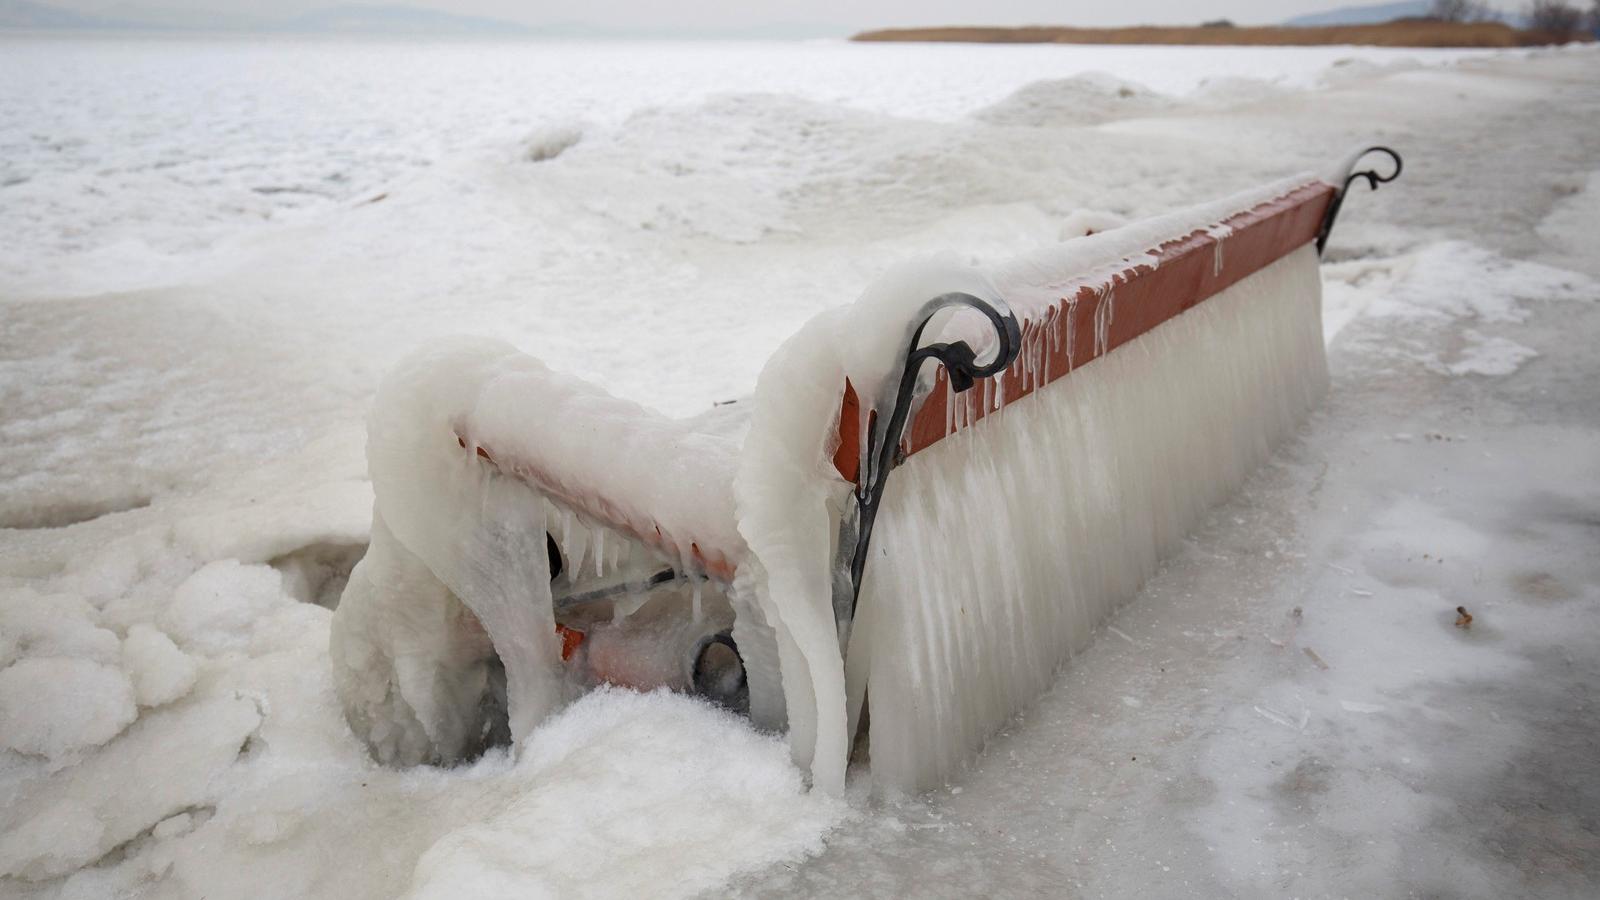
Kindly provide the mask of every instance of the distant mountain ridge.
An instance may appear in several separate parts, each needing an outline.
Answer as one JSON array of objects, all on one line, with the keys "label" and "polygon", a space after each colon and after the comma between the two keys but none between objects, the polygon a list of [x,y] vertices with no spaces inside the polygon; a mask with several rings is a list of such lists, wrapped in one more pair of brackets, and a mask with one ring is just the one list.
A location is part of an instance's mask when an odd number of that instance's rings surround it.
[{"label": "distant mountain ridge", "polygon": [[[1433,6],[1432,0],[1401,0],[1403,1],[1339,7],[1321,12],[1303,15],[1286,20],[1283,25],[1293,27],[1314,27],[1387,23],[1399,19],[1422,18],[1429,16]],[[1519,29],[1528,27],[1527,15],[1520,13],[1508,13],[1488,6],[1484,11],[1484,20],[1501,22]]]},{"label": "distant mountain ridge", "polygon": [[379,5],[346,4],[294,16],[277,18],[186,9],[121,5],[104,14],[88,13],[31,0],[0,0],[0,28],[59,30],[159,30],[200,31],[221,30],[322,33],[327,32],[465,34],[505,33],[510,34],[532,33],[533,29],[520,23],[395,4]]},{"label": "distant mountain ridge", "polygon": [[1394,2],[1341,7],[1320,12],[1302,15],[1283,21],[1285,26],[1308,27],[1338,25],[1379,24],[1402,18],[1411,18],[1427,16],[1432,8],[1431,0],[1403,0]]},{"label": "distant mountain ridge", "polygon": [[398,5],[365,5],[347,4],[314,11],[290,18],[283,23],[282,30],[316,32],[397,33],[528,33],[534,30],[528,26],[494,18],[461,15],[436,10]]},{"label": "distant mountain ridge", "polygon": [[127,28],[130,24],[120,20],[85,14],[62,8],[21,0],[0,0],[0,28],[55,30],[104,28]]},{"label": "distant mountain ridge", "polygon": [[838,26],[798,23],[719,29],[684,27],[612,27],[573,22],[533,26],[501,19],[457,14],[434,9],[397,4],[341,4],[296,15],[278,17],[178,8],[124,4],[96,14],[32,0],[0,0],[0,30],[98,31],[150,31],[402,35],[493,35],[588,39],[684,39],[707,38],[750,39],[795,39],[844,36],[848,30]]}]

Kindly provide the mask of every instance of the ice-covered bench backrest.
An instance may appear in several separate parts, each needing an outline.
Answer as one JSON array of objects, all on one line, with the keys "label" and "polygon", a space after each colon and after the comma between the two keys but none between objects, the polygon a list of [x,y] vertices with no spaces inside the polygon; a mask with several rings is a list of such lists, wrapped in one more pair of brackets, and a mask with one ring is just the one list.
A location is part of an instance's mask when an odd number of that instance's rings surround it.
[{"label": "ice-covered bench backrest", "polygon": [[[958,395],[944,367],[933,365],[897,445],[902,458],[914,456],[957,434],[981,427],[982,420],[1238,284],[1317,239],[1337,188],[1322,178],[1302,175],[1211,203],[1078,239],[980,272],[930,264],[898,270],[868,290],[856,305],[820,316],[780,350],[762,375],[735,492],[739,526],[749,551],[742,568],[759,573],[747,587],[788,644],[782,674],[795,758],[810,765],[818,786],[838,787],[865,696],[873,697],[871,746],[873,779],[901,788],[924,788],[941,781],[1023,702],[1036,695],[1061,655],[1030,666],[1028,677],[1001,690],[978,674],[940,684],[945,694],[985,691],[998,700],[991,714],[939,725],[932,709],[915,707],[919,696],[884,659],[958,636],[896,634],[887,626],[851,633],[831,613],[848,549],[828,542],[864,495],[863,462],[871,457],[873,425],[892,413],[883,403],[904,359],[907,321],[928,298],[953,290],[1003,299],[1020,323],[1020,353],[1005,370]],[[924,531],[927,540],[959,545],[990,540],[981,521],[969,520],[959,507],[939,510],[946,521],[930,522],[931,505],[917,522],[900,519],[892,527]],[[861,604],[905,609],[924,601],[902,576],[894,585],[899,595],[863,597]],[[1317,391],[1321,343],[1307,360],[1305,397]],[[930,730],[905,729],[894,737],[880,733],[919,716]],[[968,584],[971,606],[984,604],[982,582]],[[1254,366],[1249,348],[1217,347]],[[1313,339],[1302,310],[1296,324],[1302,340]],[[1038,455],[1071,453],[1071,448],[1040,446]],[[873,566],[886,565],[874,551],[865,578],[870,588]],[[955,749],[941,740],[940,726],[955,734]],[[849,641],[847,655],[839,651],[840,630]],[[994,659],[1006,653],[1003,647],[981,651]],[[817,459],[826,459],[827,477],[819,476]],[[969,670],[987,664],[966,659]]]}]

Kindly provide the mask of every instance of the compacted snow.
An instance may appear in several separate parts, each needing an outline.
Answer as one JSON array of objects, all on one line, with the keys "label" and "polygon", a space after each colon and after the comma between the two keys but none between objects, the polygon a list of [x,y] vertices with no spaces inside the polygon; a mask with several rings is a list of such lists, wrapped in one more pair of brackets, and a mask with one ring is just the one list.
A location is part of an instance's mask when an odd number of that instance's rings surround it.
[{"label": "compacted snow", "polygon": [[[1600,889],[1600,724],[1591,687],[1599,678],[1600,369],[1591,348],[1600,327],[1600,54],[1585,49],[1497,54],[1349,50],[514,45],[5,39],[0,63],[0,600],[0,896],[161,896],[921,895],[1590,896]],[[947,788],[916,797],[872,795],[857,777],[840,800],[807,790],[780,737],[682,696],[607,690],[580,699],[532,731],[522,749],[449,770],[376,765],[342,717],[328,654],[330,610],[371,535],[363,420],[381,375],[421,341],[457,331],[495,336],[627,399],[679,416],[749,393],[767,356],[804,322],[910,254],[953,250],[965,263],[994,264],[1115,221],[1139,220],[1315,167],[1363,139],[1382,139],[1407,155],[1402,181],[1351,197],[1323,268],[1331,394],[1306,427],[1195,533],[1085,652]]]}]

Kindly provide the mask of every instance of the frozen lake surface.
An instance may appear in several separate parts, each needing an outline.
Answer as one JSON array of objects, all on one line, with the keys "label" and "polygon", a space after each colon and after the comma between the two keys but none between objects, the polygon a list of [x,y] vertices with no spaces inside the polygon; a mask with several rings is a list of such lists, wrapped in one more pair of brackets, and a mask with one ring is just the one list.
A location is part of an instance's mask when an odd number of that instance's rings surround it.
[{"label": "frozen lake surface", "polygon": [[[0,896],[398,896],[653,895],[1592,896],[1600,889],[1600,659],[1600,370],[1591,348],[1600,327],[1600,54],[1310,49],[326,42],[0,36]],[[420,341],[458,331],[492,334],[626,397],[681,415],[747,392],[769,352],[815,312],[845,301],[897,259],[939,251],[991,262],[1060,240],[1069,214],[1153,215],[1324,163],[1353,142],[1377,138],[1407,154],[1404,180],[1350,201],[1323,270],[1333,394],[1323,410],[1187,546],[956,784],[920,798],[807,795],[779,740],[685,698],[602,692],[543,725],[519,761],[494,754],[468,769],[397,772],[373,766],[345,727],[328,673],[325,607],[369,537],[362,419],[381,373]]]},{"label": "frozen lake surface", "polygon": [[17,37],[0,34],[0,176],[8,214],[0,220],[0,284],[52,293],[67,284],[126,287],[133,271],[160,278],[238,232],[326,211],[478,150],[514,142],[536,130],[618,125],[648,110],[667,109],[691,128],[706,98],[732,93],[782,95],[843,109],[948,121],[959,119],[1034,81],[1100,72],[1168,95],[1227,94],[1245,80],[1257,87],[1308,87],[1353,67],[1443,64],[1481,52],[1336,47],[1235,49],[1110,47],[864,46],[841,42],[716,44],[361,40]]}]

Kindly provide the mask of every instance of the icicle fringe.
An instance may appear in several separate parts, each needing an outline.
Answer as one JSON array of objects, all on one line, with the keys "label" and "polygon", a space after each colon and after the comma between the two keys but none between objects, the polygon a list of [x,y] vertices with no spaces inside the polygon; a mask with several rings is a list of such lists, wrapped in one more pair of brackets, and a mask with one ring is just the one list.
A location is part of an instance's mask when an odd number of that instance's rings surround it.
[{"label": "icicle fringe", "polygon": [[1128,599],[1209,508],[1232,492],[1323,395],[1327,382],[1320,318],[1320,285],[1316,257],[1309,245],[1058,382],[910,458],[890,479],[848,656],[863,658],[848,693],[869,703],[871,771],[874,783],[907,792],[938,786],[972,759],[995,730],[1048,687],[1062,662],[1089,643],[1093,631],[1118,604]]}]

